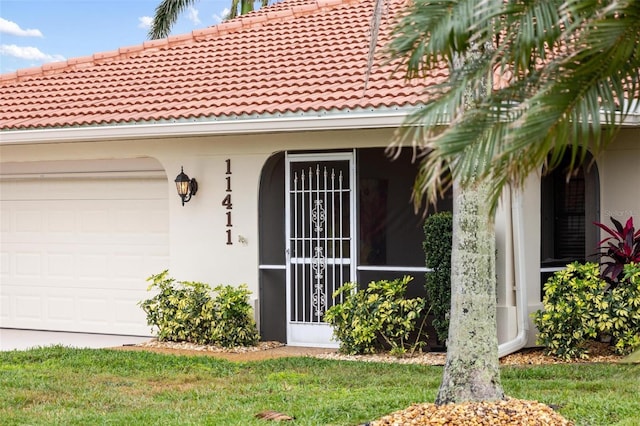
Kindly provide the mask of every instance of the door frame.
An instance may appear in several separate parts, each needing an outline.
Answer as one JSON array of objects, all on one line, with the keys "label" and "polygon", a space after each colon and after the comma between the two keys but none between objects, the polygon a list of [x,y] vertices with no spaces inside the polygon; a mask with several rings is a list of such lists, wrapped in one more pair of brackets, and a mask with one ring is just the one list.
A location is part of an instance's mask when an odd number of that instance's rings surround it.
[{"label": "door frame", "polygon": [[356,282],[358,245],[357,224],[357,204],[356,153],[354,149],[350,151],[322,153],[291,154],[285,151],[285,239],[286,261],[286,314],[287,344],[292,346],[325,347],[337,348],[340,342],[333,340],[332,328],[326,323],[308,323],[302,324],[291,321],[292,309],[291,299],[292,297],[291,229],[292,222],[291,201],[291,163],[300,162],[348,161],[350,195],[349,199],[350,249],[349,256],[350,260],[349,277],[350,282]]}]

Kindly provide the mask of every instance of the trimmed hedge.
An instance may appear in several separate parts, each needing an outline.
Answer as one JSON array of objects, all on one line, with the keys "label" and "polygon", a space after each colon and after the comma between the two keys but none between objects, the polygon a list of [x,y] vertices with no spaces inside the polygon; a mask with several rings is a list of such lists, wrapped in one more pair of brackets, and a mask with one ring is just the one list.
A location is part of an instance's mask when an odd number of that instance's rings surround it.
[{"label": "trimmed hedge", "polygon": [[426,274],[425,283],[429,311],[434,317],[432,324],[436,332],[437,339],[441,344],[445,344],[448,337],[449,323],[449,315],[451,303],[451,260],[453,225],[451,212],[441,212],[429,216],[425,221],[424,228],[425,240],[423,244],[426,261],[426,267],[432,270]]}]

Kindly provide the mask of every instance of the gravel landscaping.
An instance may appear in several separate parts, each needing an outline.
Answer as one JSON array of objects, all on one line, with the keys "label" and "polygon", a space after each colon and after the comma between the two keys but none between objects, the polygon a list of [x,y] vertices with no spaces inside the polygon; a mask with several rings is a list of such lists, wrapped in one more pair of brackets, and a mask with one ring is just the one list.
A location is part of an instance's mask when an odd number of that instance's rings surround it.
[{"label": "gravel landscaping", "polygon": [[370,426],[431,425],[458,425],[497,426],[516,425],[539,426],[564,426],[573,424],[554,411],[550,406],[533,401],[513,399],[508,399],[503,401],[454,404],[439,406],[432,404],[415,404],[404,410],[390,414],[368,424]]},{"label": "gravel landscaping", "polygon": [[[442,352],[429,352],[417,353],[412,356],[398,357],[385,353],[366,355],[344,355],[333,349],[297,347],[291,347],[279,342],[261,342],[255,347],[235,347],[229,348],[207,345],[202,345],[186,342],[164,342],[153,339],[146,342],[135,345],[120,347],[116,349],[141,350],[150,350],[155,352],[168,353],[179,355],[207,355],[220,357],[239,362],[290,356],[308,356],[325,359],[367,362],[388,362],[404,364],[444,365],[446,355]],[[577,359],[569,361],[545,355],[541,348],[530,348],[524,349],[500,359],[501,365],[539,365],[550,364],[596,362],[617,362],[624,358],[612,352],[608,344],[594,342],[590,344],[588,361]]]}]

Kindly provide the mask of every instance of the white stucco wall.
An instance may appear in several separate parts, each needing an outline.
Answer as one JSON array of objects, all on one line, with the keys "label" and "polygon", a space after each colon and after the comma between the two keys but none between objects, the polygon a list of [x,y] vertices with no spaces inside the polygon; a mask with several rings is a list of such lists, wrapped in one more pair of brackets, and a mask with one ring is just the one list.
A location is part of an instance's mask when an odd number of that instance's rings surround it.
[{"label": "white stucco wall", "polygon": [[[640,224],[640,129],[634,128],[626,128],[621,130],[618,136],[596,160],[599,175],[600,209],[600,221],[609,224],[609,215],[624,222],[632,215],[637,229]],[[540,267],[541,205],[541,191],[540,176],[532,175],[527,181],[522,193],[523,201],[523,218],[525,226],[523,238],[524,246],[524,262],[528,303],[528,316],[531,331],[528,342],[529,346],[535,346],[535,328],[531,320],[531,314],[539,309],[542,309],[541,298]],[[503,333],[513,332],[503,328]]]},{"label": "white stucco wall", "polygon": [[[328,131],[221,136],[19,145],[0,145],[0,162],[25,162],[110,159],[149,157],[157,159],[166,171],[170,221],[170,252],[168,268],[172,276],[179,280],[207,282],[212,285],[246,283],[254,296],[258,297],[258,192],[262,167],[272,153],[285,150],[316,150],[347,149],[357,147],[386,147],[392,136],[392,129],[352,131]],[[640,129],[623,129],[618,138],[597,161],[600,174],[601,221],[607,221],[610,214],[625,221],[632,214],[636,220],[636,227],[640,224]],[[500,342],[510,339],[517,333],[514,284],[519,272],[510,262],[512,248],[510,240],[511,205],[506,203],[499,211],[496,223],[498,262],[498,316]],[[528,314],[540,309],[540,178],[534,175],[530,177],[522,193],[522,209],[525,227],[523,241],[524,273],[529,303]],[[198,180],[199,190],[189,203],[182,207],[173,182],[182,165],[187,175]],[[232,230],[232,245],[227,245],[227,210],[221,203],[227,192],[226,176],[227,159],[231,160]],[[535,333],[530,333],[529,344],[535,344]]]},{"label": "white stucco wall", "polygon": [[625,221],[632,215],[636,229],[640,228],[640,129],[627,129],[620,132],[616,140],[606,151],[598,161],[600,171],[601,221],[608,224],[611,216],[621,221]]},{"label": "white stucco wall", "polygon": [[[246,283],[254,296],[258,297],[258,192],[262,168],[266,160],[275,152],[286,150],[310,150],[386,146],[392,135],[392,130],[366,130],[362,131],[335,131],[268,134],[132,140],[124,140],[18,145],[0,145],[0,158],[2,162],[31,162],[77,160],[116,159],[147,157],[156,158],[165,170],[170,203],[170,259],[167,267],[177,280],[206,282],[212,285]],[[199,187],[197,194],[186,205],[182,206],[173,181],[182,166],[189,177],[197,180]],[[232,245],[227,245],[227,209],[221,204],[227,189],[227,159],[231,160],[232,232]]]}]

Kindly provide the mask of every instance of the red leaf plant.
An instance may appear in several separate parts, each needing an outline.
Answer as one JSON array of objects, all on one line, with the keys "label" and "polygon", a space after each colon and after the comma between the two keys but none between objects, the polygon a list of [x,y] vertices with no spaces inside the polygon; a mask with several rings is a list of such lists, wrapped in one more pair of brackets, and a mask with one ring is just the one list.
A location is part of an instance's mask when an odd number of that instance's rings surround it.
[{"label": "red leaf plant", "polygon": [[621,223],[612,217],[609,217],[615,229],[598,222],[593,223],[610,235],[598,243],[598,248],[601,254],[611,259],[600,263],[605,267],[601,275],[610,283],[612,288],[616,287],[625,264],[634,262],[640,264],[640,229],[635,231],[632,217],[629,217],[624,227]]}]

